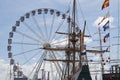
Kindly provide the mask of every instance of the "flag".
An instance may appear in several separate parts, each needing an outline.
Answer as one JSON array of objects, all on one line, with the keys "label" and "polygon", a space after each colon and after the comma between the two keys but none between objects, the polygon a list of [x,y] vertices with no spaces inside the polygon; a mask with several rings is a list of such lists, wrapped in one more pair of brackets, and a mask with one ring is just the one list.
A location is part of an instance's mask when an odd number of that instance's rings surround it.
[{"label": "flag", "polygon": [[68,13],[70,12],[70,9],[69,9],[65,12]]},{"label": "flag", "polygon": [[106,52],[110,52],[109,49],[109,47],[107,47],[105,51]]},{"label": "flag", "polygon": [[86,52],[82,52],[81,56],[82,55],[86,55]]},{"label": "flag", "polygon": [[109,0],[105,0],[102,6],[102,10],[107,7],[109,6]]},{"label": "flag", "polygon": [[105,35],[103,40],[104,42],[105,43],[109,37],[110,35],[110,33],[109,33]]},{"label": "flag", "polygon": [[98,24],[99,25],[107,18],[109,17],[109,12],[107,12],[107,13]]},{"label": "flag", "polygon": [[108,28],[109,30],[109,21],[107,21],[107,22],[103,27],[103,28],[105,32]]}]

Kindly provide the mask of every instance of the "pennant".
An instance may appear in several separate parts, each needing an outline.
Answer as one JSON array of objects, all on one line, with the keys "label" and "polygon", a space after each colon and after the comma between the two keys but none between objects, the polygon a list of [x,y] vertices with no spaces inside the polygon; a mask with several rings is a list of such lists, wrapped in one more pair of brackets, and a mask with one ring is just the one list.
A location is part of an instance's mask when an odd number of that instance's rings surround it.
[{"label": "pennant", "polygon": [[70,12],[70,9],[69,9],[65,12],[68,13]]},{"label": "pennant", "polygon": [[111,35],[109,33],[105,35],[103,40],[104,42],[105,43],[109,37]]},{"label": "pennant", "polygon": [[109,30],[109,21],[107,21],[107,22],[103,27],[103,28],[105,32],[108,28]]},{"label": "pennant", "polygon": [[107,53],[109,50],[109,48],[107,48],[106,51]]},{"label": "pennant", "polygon": [[86,52],[82,52],[81,56],[82,55],[86,55]]},{"label": "pennant", "polygon": [[102,19],[98,24],[99,25],[107,18],[109,17],[109,11]]},{"label": "pennant", "polygon": [[102,6],[102,11],[105,7],[106,9],[109,5],[109,0],[105,0]]},{"label": "pennant", "polygon": [[109,49],[109,47],[107,47],[105,51],[106,52],[110,52]]}]

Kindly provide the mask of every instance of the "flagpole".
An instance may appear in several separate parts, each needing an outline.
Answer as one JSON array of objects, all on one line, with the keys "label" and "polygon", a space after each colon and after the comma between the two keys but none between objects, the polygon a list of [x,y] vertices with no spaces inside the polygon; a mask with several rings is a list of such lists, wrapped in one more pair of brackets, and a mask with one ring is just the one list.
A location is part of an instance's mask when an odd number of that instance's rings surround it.
[{"label": "flagpole", "polygon": [[118,55],[117,53],[117,57],[119,60],[120,52],[119,50],[120,46],[119,47],[120,41],[119,43],[120,38],[119,40],[120,36],[119,38],[120,32],[119,33],[120,30],[120,25],[119,27],[120,22],[119,24],[119,16],[120,18],[119,13],[120,9],[119,11],[120,7],[119,9],[119,0],[118,1],[118,44],[117,51]]},{"label": "flagpole", "polygon": [[[104,69],[103,60],[103,54],[100,54],[101,62],[101,74],[102,80],[103,80]],[[102,51],[102,45],[101,32],[100,27],[97,29],[99,30],[99,34],[100,44],[100,51]]]},{"label": "flagpole", "polygon": [[[101,59],[101,74],[102,80],[103,80],[104,68],[104,64],[103,63],[104,59],[103,58],[103,54],[100,55]],[[109,7],[109,1],[111,0],[104,0],[104,2],[102,6],[102,10],[105,8]],[[100,49],[102,52],[102,46],[101,35],[100,26],[99,28],[99,32],[100,44]],[[108,26],[106,25],[110,23],[108,22],[103,26],[104,30],[105,31],[108,27],[109,29],[109,26],[107,27],[104,26]],[[109,11],[107,14],[98,25],[106,18],[109,17]]]}]

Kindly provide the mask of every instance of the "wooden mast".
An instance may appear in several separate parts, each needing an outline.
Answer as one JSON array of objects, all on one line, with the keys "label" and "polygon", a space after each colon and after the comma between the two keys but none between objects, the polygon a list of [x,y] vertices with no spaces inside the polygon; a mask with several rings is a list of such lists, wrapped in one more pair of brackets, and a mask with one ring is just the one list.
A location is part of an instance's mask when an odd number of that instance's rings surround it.
[{"label": "wooden mast", "polygon": [[76,36],[75,30],[76,24],[75,26],[76,20],[76,0],[74,0],[73,5],[73,21],[74,19],[73,24],[73,34],[72,32],[73,36],[72,35],[73,39],[72,37],[73,41],[72,39],[73,49],[73,76],[75,73],[75,62],[76,50],[75,52],[76,47],[75,46],[76,42],[76,38],[75,34]]}]

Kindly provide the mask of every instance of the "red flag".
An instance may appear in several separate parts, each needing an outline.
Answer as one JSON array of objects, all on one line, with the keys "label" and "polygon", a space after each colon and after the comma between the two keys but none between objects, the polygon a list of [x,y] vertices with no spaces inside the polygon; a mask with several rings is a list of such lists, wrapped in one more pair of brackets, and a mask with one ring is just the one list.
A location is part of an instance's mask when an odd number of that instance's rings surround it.
[{"label": "red flag", "polygon": [[109,6],[109,0],[105,0],[102,6],[102,10],[107,7]]},{"label": "red flag", "polygon": [[110,16],[108,11],[107,13],[98,24],[99,25],[107,18]]},{"label": "red flag", "polygon": [[105,35],[103,40],[104,42],[105,43],[110,36],[110,33],[109,33]]}]

